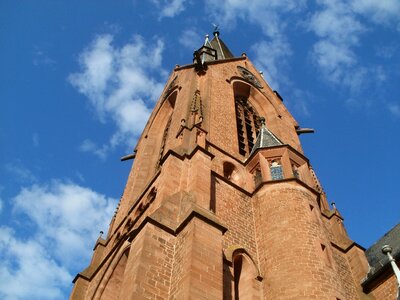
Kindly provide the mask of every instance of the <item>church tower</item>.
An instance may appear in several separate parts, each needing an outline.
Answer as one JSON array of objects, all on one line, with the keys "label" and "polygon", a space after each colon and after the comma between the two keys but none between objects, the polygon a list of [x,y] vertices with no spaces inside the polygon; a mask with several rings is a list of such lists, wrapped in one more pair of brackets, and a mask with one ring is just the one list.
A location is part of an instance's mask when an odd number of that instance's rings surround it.
[{"label": "church tower", "polygon": [[301,128],[286,108],[279,93],[272,90],[245,54],[235,58],[215,30],[211,41],[207,36],[202,47],[194,53],[193,64],[175,67],[148,121],[133,153],[123,159],[135,159],[125,189],[106,236],[97,240],[90,265],[75,277],[71,299],[276,299],[374,299],[363,293],[360,284],[369,270],[363,248],[349,238],[343,225],[343,219],[336,207],[331,207],[308,159],[303,152],[298,135],[310,130]]}]

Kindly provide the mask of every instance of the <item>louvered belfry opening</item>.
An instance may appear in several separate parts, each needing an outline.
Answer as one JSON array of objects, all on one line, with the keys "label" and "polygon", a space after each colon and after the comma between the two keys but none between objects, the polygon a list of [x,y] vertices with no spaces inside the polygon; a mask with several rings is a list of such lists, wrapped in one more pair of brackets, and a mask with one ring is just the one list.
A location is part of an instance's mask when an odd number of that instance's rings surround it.
[{"label": "louvered belfry opening", "polygon": [[247,97],[240,96],[236,96],[235,100],[237,129],[239,153],[244,156],[248,155],[250,153],[254,146],[255,141],[260,129],[261,125],[260,118],[258,114],[249,102]]}]

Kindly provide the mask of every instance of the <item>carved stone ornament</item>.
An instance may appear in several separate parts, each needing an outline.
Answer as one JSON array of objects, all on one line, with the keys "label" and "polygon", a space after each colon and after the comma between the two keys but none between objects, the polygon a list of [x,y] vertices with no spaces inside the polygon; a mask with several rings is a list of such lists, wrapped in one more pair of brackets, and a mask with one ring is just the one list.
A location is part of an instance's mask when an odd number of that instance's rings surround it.
[{"label": "carved stone ornament", "polygon": [[263,87],[256,77],[255,77],[253,73],[252,73],[244,67],[238,66],[237,68],[241,74],[243,78],[247,81],[251,83],[258,88],[262,89]]}]

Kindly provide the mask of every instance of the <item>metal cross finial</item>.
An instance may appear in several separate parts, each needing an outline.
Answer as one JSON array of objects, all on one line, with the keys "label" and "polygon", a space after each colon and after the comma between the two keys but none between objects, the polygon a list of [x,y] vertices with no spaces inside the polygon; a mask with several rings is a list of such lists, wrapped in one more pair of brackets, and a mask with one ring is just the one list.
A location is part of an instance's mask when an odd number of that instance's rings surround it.
[{"label": "metal cross finial", "polygon": [[212,23],[212,24],[214,27],[213,35],[215,36],[219,36],[219,25]]}]

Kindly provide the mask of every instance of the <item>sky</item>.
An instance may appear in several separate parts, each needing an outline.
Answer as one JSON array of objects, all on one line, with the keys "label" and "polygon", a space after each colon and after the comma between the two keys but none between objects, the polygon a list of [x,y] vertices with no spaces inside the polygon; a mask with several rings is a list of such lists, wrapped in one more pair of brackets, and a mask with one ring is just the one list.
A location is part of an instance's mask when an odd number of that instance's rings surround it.
[{"label": "sky", "polygon": [[101,230],[107,233],[108,225],[124,187],[132,161],[120,162],[120,157],[132,152],[140,133],[174,66],[191,63],[193,52],[203,44],[205,34],[213,34],[213,24],[219,25],[222,39],[237,57],[244,52],[263,74],[271,87],[282,95],[285,104],[301,126],[315,128],[315,133],[301,136],[303,148],[322,184],[330,202],[334,202],[342,215],[350,237],[365,248],[369,247],[400,220],[399,176],[400,118],[400,2],[396,0],[249,0],[182,0],[56,1],[52,0],[22,1],[2,0],[0,4],[0,100],[2,105],[0,112],[0,299],[66,299],[70,293],[74,276],[88,265],[95,242]]}]

